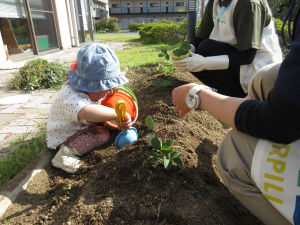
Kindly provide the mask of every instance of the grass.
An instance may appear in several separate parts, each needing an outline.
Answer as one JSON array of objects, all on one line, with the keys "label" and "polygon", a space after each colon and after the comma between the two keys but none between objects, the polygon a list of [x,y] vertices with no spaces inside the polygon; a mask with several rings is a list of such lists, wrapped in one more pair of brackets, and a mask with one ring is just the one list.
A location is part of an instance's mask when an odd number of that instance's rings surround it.
[{"label": "grass", "polygon": [[151,45],[137,44],[129,44],[128,46],[123,49],[125,50],[120,50],[116,51],[116,55],[118,56],[120,63],[121,70],[125,68],[126,67],[141,67],[154,66],[158,66],[159,62],[161,64],[168,64],[172,61],[168,61],[163,58],[158,57],[161,48],[167,48],[169,47],[164,44]]},{"label": "grass", "polygon": [[138,35],[131,35],[113,34],[100,34],[98,33],[94,35],[95,42],[99,42],[104,43],[109,41],[116,42],[139,42],[140,40],[140,36]]},{"label": "grass", "polygon": [[[158,57],[161,49],[166,49],[171,50],[173,46],[170,46],[163,44],[150,45],[138,43],[129,43],[123,50],[119,50],[115,52],[119,59],[120,63],[121,70],[127,67],[139,67],[156,66],[160,63],[161,64],[168,64],[172,61],[168,61],[162,58]],[[113,35],[109,34],[95,34],[95,41],[103,43],[110,41],[115,42],[140,42],[140,35],[127,35],[117,34]]]},{"label": "grass", "polygon": [[44,149],[47,148],[46,143],[46,123],[45,121],[39,124],[40,131],[38,135],[31,137],[31,133],[24,134],[17,139],[11,142],[9,148],[7,152],[7,157],[0,158],[0,189],[12,178],[17,174],[34,158]]}]

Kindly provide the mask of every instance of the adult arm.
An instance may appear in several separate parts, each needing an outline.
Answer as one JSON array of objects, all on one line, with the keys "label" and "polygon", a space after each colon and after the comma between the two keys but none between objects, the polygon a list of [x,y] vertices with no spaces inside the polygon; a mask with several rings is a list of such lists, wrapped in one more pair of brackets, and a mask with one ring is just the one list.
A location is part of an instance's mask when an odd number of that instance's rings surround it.
[{"label": "adult arm", "polygon": [[[222,95],[211,91],[207,89],[202,89],[199,96],[201,100],[200,104],[200,108],[208,112],[212,115],[219,119],[234,129],[235,129],[234,119],[236,112],[238,108],[243,102],[248,100],[243,98],[235,98]],[[176,111],[178,111],[179,117],[182,117],[192,110],[186,105],[185,97],[188,91],[195,86],[198,85],[194,83],[190,83],[176,88],[172,91],[173,103],[176,107]]]},{"label": "adult arm", "polygon": [[[300,35],[298,40],[291,43],[290,47],[290,51],[281,65],[278,76],[273,89],[269,93],[268,97],[266,101],[261,101],[228,97],[218,94],[206,89],[202,89],[199,96],[201,100],[200,108],[205,110],[231,127],[255,137],[265,139],[279,143],[290,143],[300,138],[300,120],[298,119],[300,112],[300,93],[299,89],[300,83],[299,75],[300,67],[300,58],[298,57],[300,52]],[[173,98],[173,104],[175,105],[180,117],[182,117],[190,111],[185,102],[185,94],[193,87],[197,84],[187,84],[174,89],[172,94]]]},{"label": "adult arm", "polygon": [[[230,97],[218,94],[207,89],[202,89],[199,94],[201,101],[200,108],[208,112],[212,115],[228,125],[234,129],[258,138],[260,138],[279,143],[290,143],[300,138],[300,134],[299,123],[297,119],[300,112],[300,107],[296,107],[273,90],[266,101],[261,101],[242,98],[238,98]],[[192,110],[185,104],[185,96],[188,91],[197,84],[190,83],[174,89],[172,94],[173,98],[173,103],[176,107],[179,117],[182,117]]]}]

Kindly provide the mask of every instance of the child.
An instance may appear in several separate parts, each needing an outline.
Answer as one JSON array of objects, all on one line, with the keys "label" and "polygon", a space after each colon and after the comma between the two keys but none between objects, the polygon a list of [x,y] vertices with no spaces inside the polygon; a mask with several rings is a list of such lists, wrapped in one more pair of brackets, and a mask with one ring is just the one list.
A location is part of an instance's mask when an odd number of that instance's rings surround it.
[{"label": "child", "polygon": [[[129,82],[120,70],[118,58],[112,50],[103,44],[94,43],[85,46],[78,52],[76,64],[72,65],[68,73],[68,81],[64,83],[61,89],[55,97],[52,104],[51,108],[49,121],[47,125],[47,146],[52,149],[60,149],[50,163],[55,167],[60,168],[70,173],[75,173],[80,166],[80,159],[79,157],[91,151],[96,147],[100,146],[108,141],[110,134],[106,128],[96,123],[115,120],[120,130],[121,129],[118,118],[114,109],[97,104],[96,102],[105,98],[106,94],[117,92],[117,87]],[[132,125],[130,116],[127,112],[126,118],[122,125],[127,129]]]}]

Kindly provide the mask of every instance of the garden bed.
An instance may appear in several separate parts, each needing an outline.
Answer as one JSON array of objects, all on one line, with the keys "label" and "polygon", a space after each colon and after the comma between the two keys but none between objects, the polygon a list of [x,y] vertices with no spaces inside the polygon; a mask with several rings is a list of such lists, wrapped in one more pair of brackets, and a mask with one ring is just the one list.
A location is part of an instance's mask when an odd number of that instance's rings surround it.
[{"label": "garden bed", "polygon": [[[216,164],[216,153],[219,145],[229,129],[224,129],[216,119],[206,112],[198,114],[192,112],[180,119],[174,111],[171,94],[174,88],[187,82],[197,82],[190,73],[179,73],[178,80],[172,81],[172,86],[164,88],[151,86],[150,82],[154,82],[159,78],[166,79],[166,77],[154,67],[129,69],[127,76],[131,82],[127,85],[137,96],[139,107],[139,118],[134,127],[138,130],[139,140],[118,151],[113,142],[120,131],[108,127],[111,132],[111,137],[105,145],[83,157],[84,164],[76,174],[70,174],[49,165],[30,181],[27,190],[22,192],[13,205],[8,208],[0,223],[21,224],[133,224],[172,224],[176,225],[191,224],[211,225],[218,224],[228,225],[243,224],[263,224],[239,203],[223,184],[218,175]],[[162,162],[152,165],[146,154],[153,150],[148,141],[151,131],[145,123],[145,118],[150,115],[154,119],[156,130],[162,130],[158,135],[161,139],[167,134],[168,138],[174,140],[173,149],[182,153],[183,169],[181,169],[174,164],[169,171],[165,170]]]}]

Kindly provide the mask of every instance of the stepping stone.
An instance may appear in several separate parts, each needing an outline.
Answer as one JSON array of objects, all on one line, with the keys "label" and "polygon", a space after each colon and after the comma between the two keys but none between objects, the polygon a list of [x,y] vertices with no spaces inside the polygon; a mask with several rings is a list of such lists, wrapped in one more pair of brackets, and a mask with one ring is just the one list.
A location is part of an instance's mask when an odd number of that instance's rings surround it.
[{"label": "stepping stone", "polygon": [[0,99],[0,105],[6,105],[15,104],[19,104],[24,103],[28,101],[30,97],[29,96],[31,95],[14,95],[16,96],[11,96]]}]

